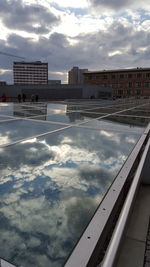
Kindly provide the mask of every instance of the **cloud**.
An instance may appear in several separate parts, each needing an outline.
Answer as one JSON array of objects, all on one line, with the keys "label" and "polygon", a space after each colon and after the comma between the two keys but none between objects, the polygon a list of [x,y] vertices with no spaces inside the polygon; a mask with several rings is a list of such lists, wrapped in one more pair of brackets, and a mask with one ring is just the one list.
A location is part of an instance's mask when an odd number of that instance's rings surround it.
[{"label": "cloud", "polygon": [[114,1],[110,0],[89,0],[89,2],[96,10],[98,7],[100,11],[100,8],[107,10],[106,9],[117,11],[121,9],[125,9],[126,7],[126,9],[131,8],[135,9],[136,8],[141,8],[141,3],[143,3],[144,4],[143,8],[145,6],[149,6],[149,2],[148,0],[144,1],[144,3],[142,1],[138,1],[138,2],[135,0],[112,0]]},{"label": "cloud", "polygon": [[[34,38],[24,37],[17,34],[10,34],[6,40],[0,40],[1,49],[5,52],[22,56],[25,56],[27,61],[37,60],[46,61],[49,63],[49,79],[55,78],[59,79],[63,79],[66,83],[67,79],[67,72],[74,66],[78,66],[81,68],[87,68],[90,70],[95,70],[135,67],[139,66],[142,67],[149,67],[148,59],[149,57],[149,48],[150,36],[148,19],[142,22],[142,14],[138,13],[140,17],[138,21],[132,14],[126,13],[123,18],[119,17],[118,19],[112,18],[111,19],[105,18],[101,27],[101,18],[99,22],[99,30],[96,26],[96,31],[88,33],[81,33],[73,37],[69,37],[64,33],[53,32],[49,37],[39,37],[37,41]],[[0,67],[3,69],[11,70],[12,68],[11,64],[12,58],[1,56]],[[7,73],[6,74],[2,77],[6,77]]]},{"label": "cloud", "polygon": [[[92,130],[72,127],[73,128],[38,138],[31,139],[16,145],[0,149],[0,166],[1,170],[0,187],[0,227],[1,231],[0,248],[2,256],[17,265],[42,267],[43,266],[62,266],[66,258],[69,254],[92,217],[96,209],[109,186],[137,140],[137,136],[131,135],[129,140],[125,134],[108,133]],[[9,240],[11,235],[11,242]]]},{"label": "cloud", "polygon": [[0,13],[3,24],[10,29],[30,32],[38,34],[42,34],[49,33],[53,25],[54,25],[60,22],[60,19],[55,16],[52,12],[41,5],[25,4],[24,5],[22,1],[14,0],[9,1],[7,0],[1,0],[1,4]]}]

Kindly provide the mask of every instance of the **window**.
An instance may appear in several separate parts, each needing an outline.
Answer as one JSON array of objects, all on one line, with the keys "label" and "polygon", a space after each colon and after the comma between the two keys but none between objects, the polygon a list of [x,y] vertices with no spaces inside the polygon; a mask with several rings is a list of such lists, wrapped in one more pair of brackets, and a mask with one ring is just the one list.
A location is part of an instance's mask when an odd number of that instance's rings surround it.
[{"label": "window", "polygon": [[114,75],[112,75],[111,78],[114,79],[117,77]]},{"label": "window", "polygon": [[132,74],[128,74],[128,78],[132,78]]},{"label": "window", "polygon": [[131,95],[131,90],[127,90],[127,95]]},{"label": "window", "polygon": [[120,77],[121,79],[124,78],[124,74],[120,74]]},{"label": "window", "polygon": [[142,76],[141,72],[140,74],[139,72],[137,75],[137,78],[141,78]]},{"label": "window", "polygon": [[141,90],[136,90],[136,94],[139,95],[141,95]]},{"label": "window", "polygon": [[150,82],[145,82],[145,87],[150,87]]},{"label": "window", "polygon": [[135,85],[137,87],[141,87],[141,82],[136,82]]},{"label": "window", "polygon": [[123,95],[123,90],[118,90],[118,94],[121,95]]},{"label": "window", "polygon": [[102,78],[107,79],[108,78],[107,75],[103,75],[105,76]]},{"label": "window", "polygon": [[128,85],[129,88],[133,87],[132,86],[132,82],[129,82]]},{"label": "window", "polygon": [[149,78],[150,77],[150,73],[146,73],[146,78]]}]

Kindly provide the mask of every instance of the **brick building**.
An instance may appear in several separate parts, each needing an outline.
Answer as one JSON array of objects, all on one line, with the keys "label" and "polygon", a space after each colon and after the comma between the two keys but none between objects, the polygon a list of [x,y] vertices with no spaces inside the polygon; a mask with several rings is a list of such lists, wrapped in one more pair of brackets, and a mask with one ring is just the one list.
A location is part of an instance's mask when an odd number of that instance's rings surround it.
[{"label": "brick building", "polygon": [[138,96],[136,97],[145,96],[150,97],[150,68],[138,68],[134,69],[127,69],[113,70],[93,71],[84,73],[84,83],[87,84],[98,84],[105,87],[109,87],[112,88],[113,92],[113,96],[118,97],[127,97]]}]

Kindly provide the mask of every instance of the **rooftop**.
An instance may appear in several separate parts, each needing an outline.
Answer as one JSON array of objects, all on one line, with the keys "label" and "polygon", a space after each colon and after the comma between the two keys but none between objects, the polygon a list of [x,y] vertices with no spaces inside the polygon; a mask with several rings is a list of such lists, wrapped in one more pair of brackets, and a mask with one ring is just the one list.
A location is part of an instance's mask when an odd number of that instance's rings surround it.
[{"label": "rooftop", "polygon": [[64,266],[73,250],[92,220],[111,186],[122,169],[128,158],[139,142],[150,120],[150,106],[149,99],[136,100],[132,99],[125,100],[120,99],[114,101],[106,100],[72,101],[29,103],[0,103],[0,166],[1,170],[0,189],[0,257],[16,266],[31,267],[41,267],[45,266],[58,267]]},{"label": "rooftop", "polygon": [[136,72],[134,71],[138,72],[145,71],[150,71],[150,68],[144,68],[139,67],[135,68],[131,68],[125,69],[120,69],[106,70],[92,71],[88,71],[83,74],[98,73],[111,73],[126,72]]}]

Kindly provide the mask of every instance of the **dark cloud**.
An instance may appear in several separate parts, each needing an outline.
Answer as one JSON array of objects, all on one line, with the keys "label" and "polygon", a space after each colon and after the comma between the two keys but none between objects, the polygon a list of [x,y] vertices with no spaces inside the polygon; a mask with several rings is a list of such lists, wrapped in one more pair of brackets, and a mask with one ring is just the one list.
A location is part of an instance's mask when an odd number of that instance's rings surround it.
[{"label": "dark cloud", "polygon": [[[14,34],[9,35],[7,41],[1,41],[3,51],[9,53],[24,56],[26,61],[32,61],[39,60],[49,62],[49,78],[52,79],[56,77],[53,76],[53,72],[59,72],[66,73],[74,66],[78,66],[81,68],[87,68],[90,70],[94,70],[122,68],[135,67],[139,66],[144,67],[149,67],[149,61],[148,63],[149,53],[148,48],[150,40],[150,33],[142,29],[137,31],[135,26],[127,21],[119,21],[115,20],[106,30],[100,30],[96,32],[87,34],[81,34],[71,39],[71,41],[76,41],[75,45],[71,45],[66,35],[58,33],[54,33],[49,36],[49,38],[41,37],[36,41],[31,38],[27,38]],[[12,65],[13,58],[1,56],[0,67],[3,68],[12,69]],[[57,80],[58,78],[63,79],[61,75],[57,74]],[[119,51],[119,53],[114,54],[115,51]]]},{"label": "dark cloud", "polygon": [[51,12],[43,6],[39,5],[26,5],[21,2],[23,1],[13,0],[10,1],[6,0],[1,0],[0,14],[2,21],[6,27],[10,29],[23,30],[23,31],[32,32],[38,34],[44,34],[50,32],[52,26],[57,23],[59,22],[59,18],[58,18]]},{"label": "dark cloud", "polygon": [[[94,7],[97,11],[97,7],[100,11],[100,8],[105,9],[111,9],[116,11],[121,9],[128,8],[132,6],[135,8],[137,5],[137,1],[133,0],[89,0],[89,2],[93,8]],[[138,2],[140,2],[139,0]]]}]

